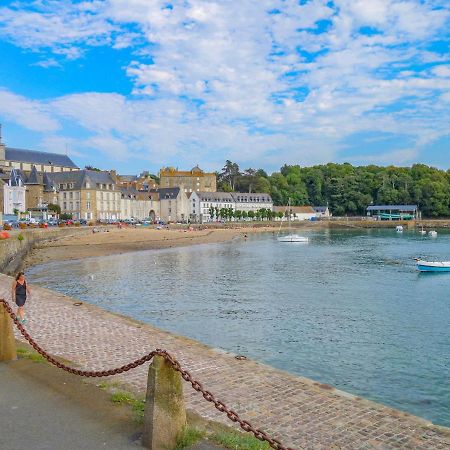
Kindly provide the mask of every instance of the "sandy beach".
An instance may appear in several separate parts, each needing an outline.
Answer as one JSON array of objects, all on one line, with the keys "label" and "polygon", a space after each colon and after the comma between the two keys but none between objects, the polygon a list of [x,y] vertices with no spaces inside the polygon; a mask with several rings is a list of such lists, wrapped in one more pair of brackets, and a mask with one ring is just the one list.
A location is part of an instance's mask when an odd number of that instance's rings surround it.
[{"label": "sandy beach", "polygon": [[233,229],[175,230],[145,228],[131,228],[121,229],[109,227],[99,232],[80,235],[76,234],[40,244],[28,255],[25,261],[25,267],[60,260],[71,260],[119,254],[127,252],[169,248],[201,244],[226,242],[235,238],[244,238],[245,234],[260,232],[273,232],[275,228],[271,227]]}]

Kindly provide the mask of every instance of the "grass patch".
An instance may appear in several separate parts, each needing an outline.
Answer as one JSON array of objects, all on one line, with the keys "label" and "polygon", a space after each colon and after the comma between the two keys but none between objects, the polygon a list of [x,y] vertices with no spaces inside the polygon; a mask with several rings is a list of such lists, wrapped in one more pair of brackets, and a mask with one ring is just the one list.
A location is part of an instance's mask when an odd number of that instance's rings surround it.
[{"label": "grass patch", "polygon": [[16,351],[19,357],[24,359],[28,359],[39,363],[46,362],[46,359],[38,353],[33,351],[31,351],[25,348],[18,347]]},{"label": "grass patch", "polygon": [[267,450],[271,448],[267,442],[263,442],[257,439],[253,436],[249,434],[245,434],[237,432],[231,431],[228,432],[223,431],[212,434],[207,437],[214,442],[227,448],[235,450]]},{"label": "grass patch", "polygon": [[178,437],[177,441],[176,450],[180,450],[184,448],[190,447],[205,437],[206,433],[196,428],[187,426],[183,431],[183,433]]},{"label": "grass patch", "polygon": [[[123,405],[127,405],[131,407],[135,415],[135,419],[140,423],[143,421],[145,406],[145,399],[139,399],[135,397],[129,393],[123,391],[119,391],[112,394],[110,399],[113,403]],[[105,387],[100,387],[106,390],[107,386],[105,382]]]}]

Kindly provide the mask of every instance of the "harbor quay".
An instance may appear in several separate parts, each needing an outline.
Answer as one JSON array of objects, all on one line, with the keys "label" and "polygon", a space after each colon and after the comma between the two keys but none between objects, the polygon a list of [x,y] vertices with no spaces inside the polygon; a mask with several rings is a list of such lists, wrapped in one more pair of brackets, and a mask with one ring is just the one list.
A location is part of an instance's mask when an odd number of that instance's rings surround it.
[{"label": "harbor quay", "polygon": [[[70,361],[73,366],[88,370],[110,369],[130,362],[157,348],[165,349],[177,358],[183,368],[189,370],[193,377],[245,420],[250,421],[254,427],[265,431],[288,447],[301,449],[450,449],[450,429],[436,426],[418,417],[363,399],[311,380],[293,375],[249,359],[236,359],[236,355],[209,347],[196,341],[170,333],[120,315],[114,314],[67,296],[32,285],[32,294],[27,305],[27,330],[40,346],[54,356]],[[184,389],[187,408],[205,419],[234,426],[226,417],[185,382]],[[128,372],[108,378],[111,383],[118,383],[137,393],[144,395],[146,387],[148,364]],[[2,274],[0,278],[0,297],[9,300],[12,278]],[[23,340],[17,329],[16,338]]]}]

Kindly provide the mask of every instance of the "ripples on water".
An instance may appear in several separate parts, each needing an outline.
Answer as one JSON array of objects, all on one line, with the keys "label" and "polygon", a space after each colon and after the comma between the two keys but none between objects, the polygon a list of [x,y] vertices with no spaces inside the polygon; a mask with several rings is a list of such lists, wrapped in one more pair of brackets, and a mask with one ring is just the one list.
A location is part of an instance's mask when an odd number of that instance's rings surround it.
[{"label": "ripples on water", "polygon": [[390,230],[327,231],[309,233],[310,244],[279,243],[271,233],[223,244],[134,253],[77,261],[59,262],[38,266],[30,270],[29,277],[33,282],[165,329],[235,353],[243,354],[281,369],[333,385],[339,388],[427,418],[435,423],[450,426],[450,274],[420,274],[415,269],[413,258],[419,256],[440,260],[450,260],[450,234],[440,233],[436,240],[410,232],[399,235]]}]

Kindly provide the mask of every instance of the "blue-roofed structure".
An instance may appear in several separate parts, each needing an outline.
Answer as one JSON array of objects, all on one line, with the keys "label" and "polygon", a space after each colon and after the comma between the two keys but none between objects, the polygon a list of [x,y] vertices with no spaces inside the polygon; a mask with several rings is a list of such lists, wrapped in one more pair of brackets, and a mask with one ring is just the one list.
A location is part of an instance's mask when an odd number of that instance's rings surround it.
[{"label": "blue-roofed structure", "polygon": [[417,205],[369,205],[366,210],[368,216],[376,217],[379,220],[406,220],[417,219],[419,214],[419,210]]}]

